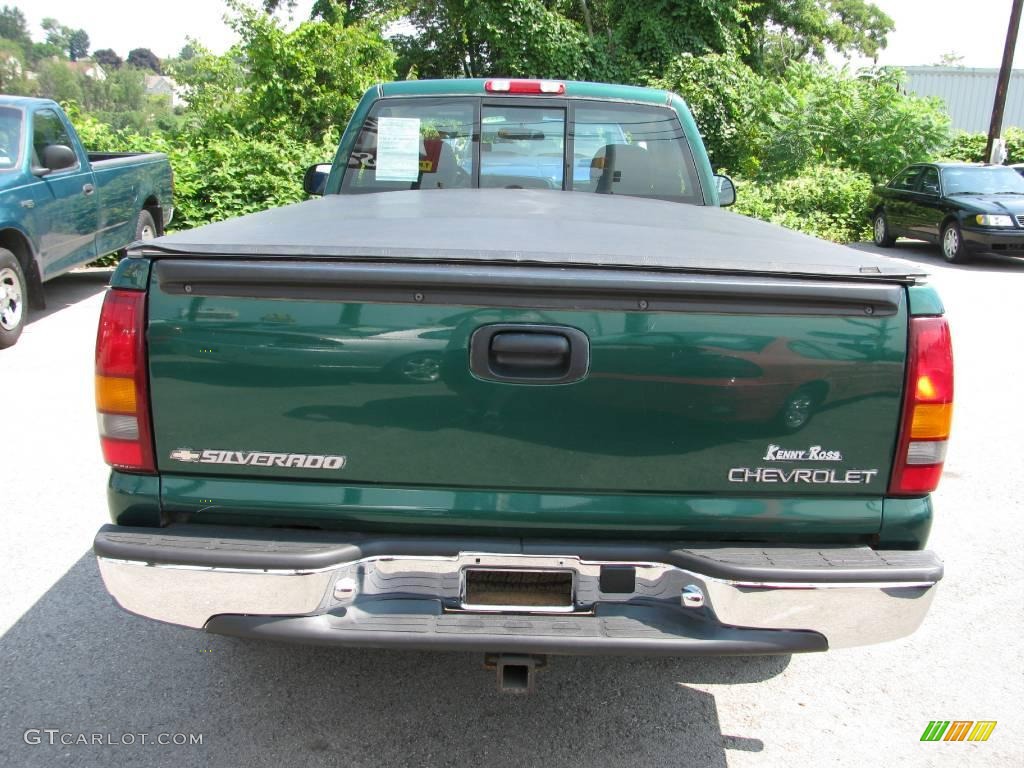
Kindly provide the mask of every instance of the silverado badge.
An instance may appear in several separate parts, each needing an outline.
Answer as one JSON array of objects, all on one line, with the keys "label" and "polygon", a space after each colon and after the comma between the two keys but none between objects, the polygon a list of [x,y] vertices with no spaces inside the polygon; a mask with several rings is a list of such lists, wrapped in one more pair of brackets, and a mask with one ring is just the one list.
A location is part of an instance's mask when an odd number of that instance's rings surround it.
[{"label": "silverado badge", "polygon": [[195,450],[185,448],[172,451],[169,456],[172,460],[185,463],[193,463],[227,465],[243,465],[265,467],[338,470],[344,468],[347,457],[335,455],[326,455],[264,452],[259,451]]}]

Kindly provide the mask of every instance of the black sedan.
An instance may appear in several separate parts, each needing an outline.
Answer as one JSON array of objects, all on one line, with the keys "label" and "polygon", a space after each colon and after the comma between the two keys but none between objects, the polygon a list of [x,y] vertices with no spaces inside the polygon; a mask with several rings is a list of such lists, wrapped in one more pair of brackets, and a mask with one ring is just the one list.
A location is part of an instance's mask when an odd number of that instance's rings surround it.
[{"label": "black sedan", "polygon": [[956,263],[967,262],[973,254],[988,253],[1024,257],[1024,178],[1011,168],[1003,166],[954,163],[914,164],[899,173],[885,186],[876,187],[870,199],[874,241],[877,246],[891,247],[899,236],[939,243],[946,260]]}]

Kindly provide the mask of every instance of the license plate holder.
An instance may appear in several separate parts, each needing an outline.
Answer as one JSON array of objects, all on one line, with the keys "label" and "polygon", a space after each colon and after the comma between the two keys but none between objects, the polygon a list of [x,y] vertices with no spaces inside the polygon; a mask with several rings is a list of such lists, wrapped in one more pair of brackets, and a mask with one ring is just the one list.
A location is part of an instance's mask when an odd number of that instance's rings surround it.
[{"label": "license plate holder", "polygon": [[576,573],[569,569],[522,569],[487,567],[466,567],[462,572],[462,610],[493,612],[572,612],[575,608]]}]

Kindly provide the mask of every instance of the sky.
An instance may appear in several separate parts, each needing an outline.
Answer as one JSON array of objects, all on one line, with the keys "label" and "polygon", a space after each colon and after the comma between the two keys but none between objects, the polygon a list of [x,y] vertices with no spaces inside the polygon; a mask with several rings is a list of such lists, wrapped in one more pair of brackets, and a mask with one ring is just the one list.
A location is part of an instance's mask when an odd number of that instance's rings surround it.
[{"label": "sky", "polygon": [[[66,26],[85,29],[89,35],[92,49],[112,48],[124,58],[131,48],[147,47],[163,59],[176,54],[190,36],[216,52],[223,52],[232,44],[233,34],[223,21],[226,8],[221,0],[176,0],[170,4],[157,4],[151,12],[134,0],[100,0],[92,2],[75,0],[6,0],[25,14],[35,39],[43,38],[39,24],[44,17],[53,17]],[[883,65],[936,64],[944,53],[954,53],[962,57],[963,66],[996,68],[1000,64],[1012,0],[886,0],[874,0],[894,20],[897,28],[889,37],[889,44],[878,60]],[[296,22],[307,17],[312,0],[298,0],[295,13]],[[1015,66],[1024,68],[1024,43],[1023,39],[1016,49]]]}]

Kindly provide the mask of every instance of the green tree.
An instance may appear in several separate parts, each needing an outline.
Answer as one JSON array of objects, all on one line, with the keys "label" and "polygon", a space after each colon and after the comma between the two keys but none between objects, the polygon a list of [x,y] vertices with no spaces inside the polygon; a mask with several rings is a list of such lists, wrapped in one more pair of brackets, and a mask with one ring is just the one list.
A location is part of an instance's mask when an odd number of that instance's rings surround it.
[{"label": "green tree", "polygon": [[343,126],[365,90],[374,83],[394,78],[394,52],[377,27],[367,21],[348,25],[318,21],[304,22],[292,31],[285,30],[276,19],[237,3],[231,23],[240,38],[240,44],[223,56],[202,55],[176,65],[174,75],[185,88],[192,121],[198,120],[216,132],[229,127],[243,133],[287,132],[301,140],[317,139],[334,127]]},{"label": "green tree", "polygon": [[237,47],[222,55],[215,55],[196,41],[193,45],[193,56],[187,59],[170,60],[168,72],[182,88],[189,106],[185,114],[185,119],[190,130],[198,134],[220,135],[228,129],[244,124],[247,107],[247,74],[244,68],[242,55]]},{"label": "green tree", "polygon": [[[407,11],[410,4],[397,0],[314,0],[312,4],[309,19],[326,21],[331,24],[340,22],[347,25],[376,16],[396,16]],[[297,0],[263,0],[262,6],[266,13],[273,14],[284,7],[291,13],[296,8]]]},{"label": "green tree", "polygon": [[121,57],[112,49],[107,48],[98,50],[93,53],[93,59],[103,67],[107,71],[119,69],[124,63]]},{"label": "green tree", "polygon": [[481,77],[495,75],[525,76],[581,79],[590,76],[598,56],[582,25],[561,12],[559,3],[548,3],[541,0],[425,0],[412,6],[405,20],[414,32],[394,38],[399,55],[398,70],[403,74],[414,71],[421,77]]},{"label": "green tree", "polygon": [[45,42],[61,51],[63,55],[66,55],[72,30],[61,24],[55,19],[51,17],[46,17],[41,21],[41,26],[45,34]]},{"label": "green tree", "polygon": [[32,95],[34,90],[29,82],[25,77],[26,65],[26,57],[23,49],[16,41],[0,37],[0,92],[18,95]]},{"label": "green tree", "polygon": [[68,38],[68,54],[70,60],[75,61],[86,58],[89,52],[90,42],[88,35],[82,28],[71,32]]},{"label": "green tree", "polygon": [[157,74],[162,74],[161,61],[152,51],[147,48],[137,48],[129,51],[126,62],[130,65],[142,69],[148,69]]},{"label": "green tree", "polygon": [[856,170],[877,181],[884,179],[906,164],[926,159],[949,142],[949,121],[939,102],[908,95],[903,91],[901,70],[866,70],[856,75],[824,64],[799,63],[791,65],[784,75],[772,77],[754,72],[735,55],[680,56],[668,65],[665,76],[652,81],[654,85],[679,92],[689,103],[715,165],[749,178],[772,180],[795,176],[814,166],[837,166]]},{"label": "green tree", "polygon": [[25,17],[21,10],[16,7],[4,5],[0,10],[0,38],[11,41],[17,44],[23,52],[27,52],[31,47],[32,41],[27,25]]},{"label": "green tree", "polygon": [[867,70],[854,77],[845,71],[822,65],[799,64],[791,67],[783,79],[771,82],[762,92],[762,103],[758,118],[761,129],[758,160],[765,172],[777,177],[794,174],[810,163],[840,165],[867,173],[875,182],[884,180],[909,163],[926,160],[949,141],[949,118],[938,99],[923,99],[905,94],[902,88],[904,76],[900,70]]},{"label": "green tree", "polygon": [[65,56],[64,49],[56,45],[46,42],[36,42],[32,44],[31,51],[27,54],[31,63],[35,64],[44,60],[54,58],[60,58]]},{"label": "green tree", "polygon": [[750,149],[756,138],[759,103],[758,95],[767,85],[764,77],[756,73],[735,54],[712,54],[701,56],[685,54],[670,61],[662,76],[652,79],[651,85],[679,93],[687,102],[699,127],[713,166],[737,172],[748,166]]},{"label": "green tree", "polygon": [[65,61],[57,60],[44,60],[38,65],[37,74],[37,89],[40,96],[62,102],[82,102],[84,94],[82,84],[82,78],[75,72],[71,70]]},{"label": "green tree", "polygon": [[45,43],[52,49],[59,50],[61,55],[73,61],[87,57],[90,42],[88,35],[83,29],[73,29],[61,24],[55,19],[50,16],[42,20],[41,26],[46,34]]},{"label": "green tree", "polygon": [[[633,82],[663,73],[666,64],[683,53],[738,55],[757,72],[782,73],[790,62],[822,60],[827,50],[873,56],[885,45],[887,33],[894,27],[891,19],[869,0],[416,0],[403,7],[390,2],[326,3],[330,8],[345,8],[346,18],[386,13],[401,14],[413,33],[394,38],[400,56],[399,71],[434,77],[538,74],[554,77],[596,76]],[[283,5],[279,0],[268,0],[264,6],[272,10]]]},{"label": "green tree", "polygon": [[606,0],[602,3],[609,28],[609,39],[617,56],[633,57],[645,68],[655,72],[678,54],[732,53],[740,46],[743,17],[741,10],[746,4],[740,0],[702,0],[695,2],[688,0]]},{"label": "green tree", "polygon": [[865,0],[760,0],[746,4],[743,14],[743,42],[746,49],[746,60],[755,70],[782,72],[790,62],[823,59],[830,47],[842,54],[856,53],[873,58],[886,46],[886,35],[894,29],[894,21],[872,2]]}]

